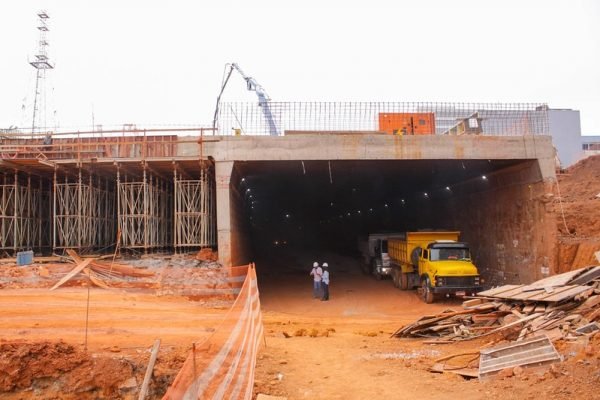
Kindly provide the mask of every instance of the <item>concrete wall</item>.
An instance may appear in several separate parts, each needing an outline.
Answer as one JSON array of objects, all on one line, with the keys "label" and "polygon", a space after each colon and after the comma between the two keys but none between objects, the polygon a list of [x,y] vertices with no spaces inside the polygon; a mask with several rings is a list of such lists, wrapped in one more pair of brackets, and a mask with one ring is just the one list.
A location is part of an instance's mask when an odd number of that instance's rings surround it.
[{"label": "concrete wall", "polygon": [[251,250],[251,237],[248,216],[244,209],[245,205],[244,197],[245,195],[244,188],[239,186],[240,178],[234,164],[234,168],[230,185],[230,200],[231,208],[230,212],[231,220],[231,262],[233,266],[244,265],[254,261]]},{"label": "concrete wall", "polygon": [[217,225],[219,260],[223,265],[230,266],[235,266],[247,264],[251,261],[251,256],[249,242],[250,238],[249,231],[248,222],[244,214],[244,203],[243,198],[244,194],[240,192],[238,184],[240,179],[235,169],[233,161],[220,161],[215,163],[217,207]]},{"label": "concrete wall", "polygon": [[553,273],[556,261],[555,250],[557,240],[556,221],[552,209],[552,181],[541,181],[541,175],[537,162],[528,161],[513,167],[508,168],[488,177],[488,182],[467,182],[455,189],[446,206],[440,208],[445,216],[452,216],[452,227],[462,231],[462,239],[471,243],[473,255],[477,265],[488,284],[498,285],[514,283],[529,283]]}]

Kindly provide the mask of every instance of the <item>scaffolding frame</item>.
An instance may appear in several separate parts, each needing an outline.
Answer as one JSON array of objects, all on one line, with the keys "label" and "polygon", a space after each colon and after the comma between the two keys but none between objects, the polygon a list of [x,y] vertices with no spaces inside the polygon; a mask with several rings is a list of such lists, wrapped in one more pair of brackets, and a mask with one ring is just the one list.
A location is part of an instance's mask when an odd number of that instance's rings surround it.
[{"label": "scaffolding frame", "polygon": [[174,249],[195,247],[200,248],[216,246],[216,205],[215,200],[216,192],[215,181],[209,169],[203,166],[200,171],[200,180],[182,179],[178,176],[176,167],[174,171]]},{"label": "scaffolding frame", "polygon": [[16,170],[13,175],[5,174],[0,187],[0,250],[11,251],[15,253],[22,250],[41,250],[49,245],[50,239],[49,209],[43,206],[49,204],[49,192],[44,187],[44,182],[40,177],[37,183],[32,181],[32,176],[23,177]]},{"label": "scaffolding frame", "polygon": [[172,202],[168,190],[169,186],[166,181],[147,173],[145,164],[141,181],[129,181],[125,176],[125,181],[121,183],[120,171],[117,169],[117,191],[118,227],[120,231],[120,246],[125,249],[142,249],[145,253],[149,250],[168,247],[172,245],[172,236],[170,227],[172,223]]},{"label": "scaffolding frame", "polygon": [[64,182],[59,182],[56,170],[54,176],[53,205],[54,222],[53,227],[53,249],[75,248],[80,249],[106,248],[111,246],[115,239],[115,195],[111,190],[107,180],[104,181],[90,173],[85,179],[80,168],[75,182],[70,182],[68,176],[64,176]]}]

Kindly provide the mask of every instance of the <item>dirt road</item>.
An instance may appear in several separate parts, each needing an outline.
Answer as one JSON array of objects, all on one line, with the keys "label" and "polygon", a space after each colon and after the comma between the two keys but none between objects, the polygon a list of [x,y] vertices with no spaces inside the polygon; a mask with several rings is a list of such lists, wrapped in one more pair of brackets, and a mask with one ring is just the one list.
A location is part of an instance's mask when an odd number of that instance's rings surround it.
[{"label": "dirt road", "polygon": [[[448,308],[460,309],[460,301],[451,299],[428,305],[422,302],[413,291],[404,292],[394,288],[389,280],[380,281],[361,275],[355,260],[330,255],[328,260],[332,267],[331,299],[328,303],[312,299],[312,288],[307,266],[311,263],[304,260],[293,265],[271,265],[260,281],[261,299],[263,309],[266,337],[257,365],[256,393],[286,396],[290,399],[446,399],[450,398],[473,399],[530,399],[542,397],[565,398],[600,398],[594,386],[600,384],[600,341],[592,342],[592,356],[582,355],[586,347],[579,344],[563,349],[570,356],[570,361],[562,364],[552,375],[529,371],[520,376],[483,383],[476,380],[468,381],[458,376],[433,374],[427,370],[437,358],[450,354],[475,351],[492,343],[495,339],[484,339],[452,345],[424,345],[421,340],[390,339],[391,332],[423,315],[436,313]],[[468,365],[469,357],[458,360]]]}]

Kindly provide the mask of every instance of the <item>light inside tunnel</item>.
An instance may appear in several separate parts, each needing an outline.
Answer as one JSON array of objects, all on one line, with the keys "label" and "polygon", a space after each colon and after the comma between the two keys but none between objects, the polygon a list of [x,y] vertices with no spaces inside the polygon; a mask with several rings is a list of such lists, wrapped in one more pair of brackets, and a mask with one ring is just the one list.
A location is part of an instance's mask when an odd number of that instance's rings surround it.
[{"label": "light inside tunnel", "polygon": [[270,253],[275,242],[281,249],[283,242],[290,251],[297,250],[316,252],[326,250],[355,255],[357,238],[362,235],[383,231],[397,232],[424,229],[441,229],[460,230],[464,228],[465,204],[461,204],[459,199],[479,193],[496,190],[489,177],[514,166],[528,162],[521,160],[386,160],[381,161],[286,161],[236,162],[235,168],[250,195],[243,198],[240,205],[248,225],[248,233],[245,237],[254,256],[259,257]]}]

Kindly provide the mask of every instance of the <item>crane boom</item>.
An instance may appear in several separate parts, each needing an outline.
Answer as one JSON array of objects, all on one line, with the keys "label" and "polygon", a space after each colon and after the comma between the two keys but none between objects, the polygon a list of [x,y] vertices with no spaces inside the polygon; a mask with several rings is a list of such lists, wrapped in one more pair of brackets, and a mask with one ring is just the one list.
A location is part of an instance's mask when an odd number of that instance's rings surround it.
[{"label": "crane boom", "polygon": [[269,130],[269,135],[276,136],[279,134],[275,122],[269,103],[270,99],[264,88],[253,78],[246,75],[237,63],[227,64],[229,69],[222,85],[221,90],[218,96],[213,121],[213,128],[216,128],[216,126],[221,97],[226,86],[234,70],[238,72],[246,82],[247,90],[255,92],[258,98],[258,103],[266,120]]}]

